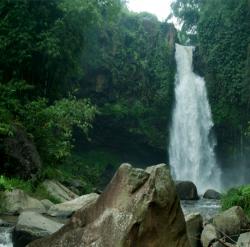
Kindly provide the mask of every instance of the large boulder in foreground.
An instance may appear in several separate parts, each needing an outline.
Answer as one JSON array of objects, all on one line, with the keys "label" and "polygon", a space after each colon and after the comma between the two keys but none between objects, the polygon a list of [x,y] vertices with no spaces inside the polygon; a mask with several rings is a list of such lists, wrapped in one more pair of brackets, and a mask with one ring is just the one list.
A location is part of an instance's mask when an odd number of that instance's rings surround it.
[{"label": "large boulder in foreground", "polygon": [[210,189],[208,190],[204,193],[203,198],[208,199],[213,199],[220,200],[221,198],[221,194],[218,192],[214,190]]},{"label": "large boulder in foreground", "polygon": [[238,206],[235,206],[213,217],[213,223],[218,230],[219,231],[231,236],[239,235],[243,229],[248,229],[248,220],[242,208]]},{"label": "large boulder in foreground", "polygon": [[99,195],[95,193],[91,193],[91,194],[84,195],[73,200],[51,206],[49,210],[47,212],[48,215],[55,217],[67,217],[71,216],[74,212],[83,207],[85,207],[93,203],[98,199]]},{"label": "large boulder in foreground", "polygon": [[38,200],[29,196],[23,191],[19,189],[16,189],[12,191],[4,191],[1,197],[0,205],[3,212],[1,213],[14,214],[18,214],[25,210],[31,210],[36,211],[41,213],[45,213],[46,210],[42,203]]},{"label": "large boulder in foreground", "polygon": [[177,193],[180,199],[183,200],[198,200],[199,198],[197,191],[196,185],[193,182],[189,181],[176,181],[176,185]]},{"label": "large boulder in foreground", "polygon": [[43,183],[43,185],[50,195],[56,199],[60,202],[64,202],[72,200],[78,197],[78,195],[73,192],[59,182],[54,180],[45,180]]},{"label": "large boulder in foreground", "polygon": [[63,225],[63,224],[53,221],[37,213],[33,212],[26,211],[21,214],[18,218],[18,220],[13,233],[13,238],[14,246],[17,247],[23,247],[25,246],[32,241],[39,238],[43,237],[48,236],[60,229]]},{"label": "large boulder in foreground", "polygon": [[50,237],[35,241],[27,246],[30,247],[94,247],[109,247],[113,246],[120,247],[190,247],[186,231],[186,225],[174,184],[171,178],[169,171],[164,164],[150,167],[145,170],[133,168],[130,164],[123,164],[118,170],[108,186],[95,203],[86,206],[77,211],[68,223],[61,229]]}]

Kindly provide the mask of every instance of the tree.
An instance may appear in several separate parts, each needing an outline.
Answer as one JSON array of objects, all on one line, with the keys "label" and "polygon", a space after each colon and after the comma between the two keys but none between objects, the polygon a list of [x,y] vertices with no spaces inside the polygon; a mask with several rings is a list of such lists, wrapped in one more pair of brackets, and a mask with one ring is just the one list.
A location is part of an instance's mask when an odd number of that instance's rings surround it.
[{"label": "tree", "polygon": [[196,33],[197,29],[197,25],[199,20],[200,15],[200,11],[202,7],[205,2],[205,0],[175,0],[171,5],[174,16],[178,18],[179,21],[182,26],[182,31],[192,33]]},{"label": "tree", "polygon": [[77,82],[84,72],[81,65],[81,60],[86,58],[84,56],[88,33],[93,26],[100,25],[102,18],[111,18],[120,7],[120,1],[116,0],[109,1],[99,0],[54,0],[50,1],[36,0],[23,0],[13,1],[3,0],[0,4],[0,11],[1,15],[0,26],[0,51],[1,55],[0,68],[2,78],[1,82],[7,82],[12,78],[19,80],[26,80],[29,84],[35,85],[36,95],[47,97],[52,100],[57,99],[62,96],[67,96],[67,92],[73,89],[77,86]]}]

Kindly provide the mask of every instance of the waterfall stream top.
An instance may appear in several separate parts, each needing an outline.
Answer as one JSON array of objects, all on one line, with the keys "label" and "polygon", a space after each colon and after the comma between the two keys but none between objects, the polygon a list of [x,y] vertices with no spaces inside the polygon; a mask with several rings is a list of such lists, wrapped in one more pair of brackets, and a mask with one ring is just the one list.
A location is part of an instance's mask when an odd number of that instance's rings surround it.
[{"label": "waterfall stream top", "polygon": [[207,93],[204,79],[194,73],[192,64],[193,60],[193,53],[194,47],[184,46],[176,44],[176,50],[175,57],[177,65],[177,71],[175,85],[175,105],[173,113],[172,124],[170,131],[170,139],[169,152],[170,164],[173,168],[174,174],[177,180],[189,180],[195,183],[200,193],[202,193],[207,189],[213,189],[220,190],[220,180],[221,172],[217,164],[214,149],[216,142],[212,135],[212,130],[213,124],[211,112],[207,96]]}]

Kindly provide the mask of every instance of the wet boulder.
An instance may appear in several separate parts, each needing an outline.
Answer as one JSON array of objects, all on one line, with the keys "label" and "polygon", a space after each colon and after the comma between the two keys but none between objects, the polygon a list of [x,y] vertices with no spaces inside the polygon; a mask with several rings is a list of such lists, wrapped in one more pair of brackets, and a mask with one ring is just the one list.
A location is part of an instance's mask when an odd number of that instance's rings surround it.
[{"label": "wet boulder", "polygon": [[208,190],[204,193],[203,198],[208,199],[213,199],[220,200],[221,198],[221,194],[218,192],[214,190],[210,189]]},{"label": "wet boulder", "polygon": [[36,211],[42,213],[44,213],[46,210],[44,206],[40,201],[36,199],[31,197],[23,191],[18,189],[14,189],[16,190],[2,192],[1,200],[0,202],[0,206],[2,210],[2,213],[13,214],[18,214],[25,210],[31,210]]},{"label": "wet boulder", "polygon": [[27,247],[50,247],[54,246],[61,247],[109,247],[113,246],[118,247],[129,247],[133,246],[154,247],[190,247],[186,231],[186,226],[179,199],[176,193],[176,189],[166,165],[162,164],[156,166],[150,167],[145,170],[133,168],[130,164],[122,164],[118,170],[104,192],[99,197],[96,202],[85,206],[76,212],[68,223],[56,233],[48,237],[33,242]]},{"label": "wet boulder", "polygon": [[99,196],[99,195],[95,193],[91,193],[91,194],[84,195],[73,200],[51,206],[49,210],[47,212],[48,215],[55,217],[67,217],[71,216],[74,212],[81,208],[91,204],[95,203]]},{"label": "wet boulder", "polygon": [[26,211],[21,214],[18,218],[18,220],[13,233],[13,238],[14,246],[17,247],[23,247],[25,246],[32,241],[36,239],[44,237],[50,235],[60,229],[63,225],[63,224],[56,222],[45,217],[39,214],[34,212]]},{"label": "wet boulder", "polygon": [[197,191],[197,189],[194,183],[190,181],[176,181],[176,185],[177,193],[178,195],[181,200],[198,200],[199,198]]},{"label": "wet boulder", "polygon": [[43,185],[49,194],[60,202],[64,202],[72,200],[78,197],[79,196],[72,191],[63,185],[59,182],[55,180],[45,180],[43,183]]},{"label": "wet boulder", "polygon": [[235,206],[213,217],[213,223],[218,231],[222,232],[230,236],[232,236],[239,235],[243,229],[247,229],[248,225],[248,220],[242,208],[238,206]]}]

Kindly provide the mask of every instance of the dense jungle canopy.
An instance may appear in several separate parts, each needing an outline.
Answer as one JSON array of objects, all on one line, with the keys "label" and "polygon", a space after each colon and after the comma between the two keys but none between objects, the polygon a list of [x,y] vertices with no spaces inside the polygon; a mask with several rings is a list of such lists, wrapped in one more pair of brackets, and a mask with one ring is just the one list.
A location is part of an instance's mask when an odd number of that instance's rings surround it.
[{"label": "dense jungle canopy", "polygon": [[[194,66],[197,72],[205,77],[213,116],[215,124],[214,131],[218,139],[217,152],[220,165],[227,170],[249,169],[250,149],[250,2],[246,0],[175,0],[172,5],[173,13],[182,24],[179,31],[168,20],[161,22],[154,15],[147,13],[134,13],[128,10],[123,0],[14,0],[0,0],[0,102],[0,158],[1,162],[0,173],[4,175],[37,180],[52,177],[82,176],[90,188],[99,186],[101,177],[105,180],[106,173],[112,172],[120,162],[129,161],[141,166],[157,162],[167,162],[168,133],[174,101],[173,93],[176,68],[174,57],[174,42],[196,46]],[[27,164],[25,158],[34,161]]]}]

